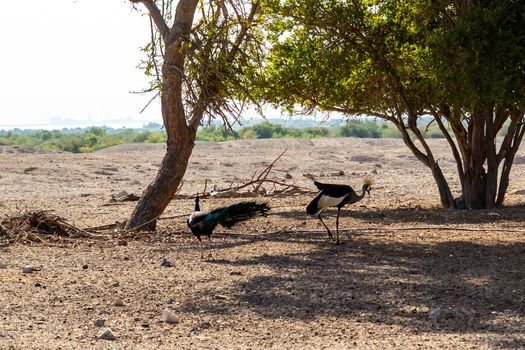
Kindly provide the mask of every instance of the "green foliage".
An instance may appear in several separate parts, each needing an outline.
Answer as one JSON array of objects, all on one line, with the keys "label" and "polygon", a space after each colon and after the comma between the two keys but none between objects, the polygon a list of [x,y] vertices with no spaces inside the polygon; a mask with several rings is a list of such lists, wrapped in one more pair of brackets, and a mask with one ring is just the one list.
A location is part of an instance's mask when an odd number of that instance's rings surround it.
[{"label": "green foliage", "polygon": [[[306,109],[336,110],[349,115],[366,115],[399,121],[399,114],[421,118],[430,111],[447,106],[453,115],[468,123],[474,110],[481,105],[512,106],[524,107],[525,99],[525,2],[512,0],[488,1],[417,0],[413,1],[385,0],[374,1],[302,0],[273,0],[266,3],[270,48],[267,62],[259,75],[254,93],[261,99],[289,110]],[[432,135],[441,132],[433,126],[431,130]]]},{"label": "green foliage", "polygon": [[360,138],[380,138],[382,135],[382,129],[380,125],[376,123],[370,122],[364,123],[357,121],[348,121],[346,124],[338,129],[338,135],[344,137],[348,137],[352,136]]},{"label": "green foliage", "polygon": [[[30,133],[20,133],[16,131],[11,131],[0,133],[0,145],[7,145],[31,148],[66,151],[76,153],[91,152],[115,145],[127,143],[163,143],[167,140],[165,133],[159,131],[147,130],[122,129],[114,132],[109,132],[104,128],[92,127],[81,133],[71,132],[41,130]],[[289,127],[267,121],[231,131],[222,126],[212,125],[200,127],[197,133],[197,141],[221,141],[245,139],[285,138],[296,139],[308,139],[332,137],[344,137],[377,138],[383,137],[394,138],[401,138],[400,134],[396,127],[390,124],[365,121],[352,120],[339,127],[312,126],[303,128]],[[435,127],[429,129],[425,137],[442,137],[442,135],[436,132]]]},{"label": "green foliage", "polygon": [[136,131],[132,129],[126,129],[115,132],[109,133],[107,129],[102,127],[90,127],[84,132],[80,133],[64,132],[56,130],[49,131],[45,130],[35,131],[31,133],[12,131],[0,134],[0,145],[8,145],[22,147],[53,150],[58,150],[76,153],[90,152],[116,145],[126,143],[156,143],[165,142],[166,137],[164,133],[157,131]]}]

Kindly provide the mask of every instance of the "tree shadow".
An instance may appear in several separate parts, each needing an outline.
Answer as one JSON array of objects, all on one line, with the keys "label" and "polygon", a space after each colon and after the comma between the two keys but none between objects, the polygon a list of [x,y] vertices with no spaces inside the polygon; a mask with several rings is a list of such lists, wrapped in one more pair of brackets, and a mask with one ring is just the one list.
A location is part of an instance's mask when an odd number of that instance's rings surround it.
[{"label": "tree shadow", "polygon": [[[415,207],[384,209],[363,209],[343,208],[340,213],[340,218],[349,218],[358,219],[368,223],[376,223],[379,221],[384,224],[392,224],[405,222],[436,225],[443,224],[476,224],[506,222],[522,222],[525,215],[525,205],[519,205],[487,210],[452,210],[439,208],[431,209],[423,209],[419,207]],[[290,210],[286,212],[275,212],[271,214],[285,218],[301,220],[314,219],[317,217],[306,214],[304,210]],[[323,212],[323,217],[335,217],[338,210],[334,209],[328,209]]]},{"label": "tree shadow", "polygon": [[[212,264],[231,266],[268,266],[273,273],[252,277],[235,285],[227,300],[218,301],[198,296],[189,303],[182,305],[182,310],[193,310],[213,314],[227,314],[241,305],[264,318],[310,320],[323,316],[352,318],[359,322],[370,322],[402,326],[415,331],[438,332],[485,332],[506,335],[506,341],[497,345],[504,347],[525,346],[525,340],[522,336],[525,310],[525,243],[486,245],[458,241],[434,244],[377,243],[362,236],[340,246],[315,242],[315,248],[308,252],[285,254],[273,254],[269,252],[253,258],[233,260],[214,260]],[[198,295],[213,295],[214,290],[207,290]],[[428,317],[434,309],[435,320]]]}]

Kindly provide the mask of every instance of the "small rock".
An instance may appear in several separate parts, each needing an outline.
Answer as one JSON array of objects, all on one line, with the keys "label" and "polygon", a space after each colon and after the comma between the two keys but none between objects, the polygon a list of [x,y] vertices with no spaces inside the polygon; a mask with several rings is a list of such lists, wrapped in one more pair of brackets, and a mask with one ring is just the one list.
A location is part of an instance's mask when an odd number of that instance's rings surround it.
[{"label": "small rock", "polygon": [[375,169],[374,169],[370,172],[373,174],[378,174],[377,170]]},{"label": "small rock", "polygon": [[293,177],[291,174],[287,173],[285,175],[286,180],[287,179],[292,179]]},{"label": "small rock", "polygon": [[106,326],[105,325],[105,321],[106,323],[105,319],[97,319],[95,322],[95,326],[100,327]]},{"label": "small rock", "polygon": [[3,263],[0,263],[0,269],[7,269],[7,264]]},{"label": "small rock", "polygon": [[162,317],[162,318],[164,322],[171,323],[176,323],[177,321],[177,319],[175,315],[172,311],[167,308],[163,310]]},{"label": "small rock", "polygon": [[29,173],[34,171],[38,169],[37,167],[29,167],[23,170],[24,173]]},{"label": "small rock", "polygon": [[109,340],[114,341],[112,340],[116,340],[116,338],[111,329],[109,328],[105,328],[107,329],[102,330],[97,336],[98,339]]},{"label": "small rock", "polygon": [[141,326],[144,328],[149,328],[150,324],[148,322],[144,321],[142,323],[141,321]]},{"label": "small rock", "polygon": [[115,306],[119,307],[123,307],[124,305],[124,303],[122,299],[117,299],[114,303]]},{"label": "small rock", "polygon": [[85,263],[82,267],[82,269],[88,269],[88,265],[86,264]]},{"label": "small rock", "polygon": [[231,271],[229,274],[233,276],[234,275],[239,275],[243,274],[239,271]]},{"label": "small rock", "polygon": [[129,243],[125,240],[121,239],[119,241],[118,239],[116,243],[117,245],[118,246],[127,246],[128,244]]},{"label": "small rock", "polygon": [[31,266],[27,265],[22,267],[22,272],[27,274],[28,273],[34,273],[32,272],[37,271]]},{"label": "small rock", "polygon": [[315,179],[314,178],[314,175],[310,173],[304,173],[303,176],[311,180]]},{"label": "small rock", "polygon": [[37,282],[33,285],[36,287],[42,287],[42,284],[38,282]]},{"label": "small rock", "polygon": [[93,194],[87,193],[82,193],[81,192],[80,197],[88,197],[92,195]]},{"label": "small rock", "polygon": [[442,318],[443,318],[443,314],[444,314],[442,309],[438,307],[430,312],[428,318],[432,320],[433,321],[437,321]]},{"label": "small rock", "polygon": [[163,258],[161,265],[163,267],[170,268],[168,267],[173,267],[173,263],[167,259],[165,258]]},{"label": "small rock", "polygon": [[382,166],[382,165],[378,163],[374,165],[376,166],[374,167],[381,168]]}]

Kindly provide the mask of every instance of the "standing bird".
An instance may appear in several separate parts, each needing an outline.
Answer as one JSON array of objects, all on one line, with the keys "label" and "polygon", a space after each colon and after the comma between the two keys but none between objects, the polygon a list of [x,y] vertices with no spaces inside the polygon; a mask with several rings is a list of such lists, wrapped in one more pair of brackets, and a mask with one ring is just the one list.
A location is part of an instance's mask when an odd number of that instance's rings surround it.
[{"label": "standing bird", "polygon": [[208,243],[209,257],[211,254],[211,240],[210,236],[215,228],[219,224],[227,228],[230,228],[239,222],[251,219],[257,216],[266,216],[266,212],[271,208],[265,203],[257,203],[253,201],[244,201],[233,204],[229,206],[218,208],[209,212],[203,212],[200,210],[199,199],[198,195],[195,199],[195,209],[188,219],[187,224],[193,234],[199,239],[201,250],[201,259],[203,259],[203,249],[201,237],[203,235],[208,237]]},{"label": "standing bird", "polygon": [[306,208],[307,214],[313,215],[317,215],[320,220],[328,232],[329,238],[333,240],[333,236],[330,230],[321,218],[321,214],[324,209],[331,207],[337,207],[336,232],[337,238],[336,243],[339,244],[339,234],[338,230],[339,226],[339,217],[341,208],[345,205],[355,203],[364,198],[366,192],[370,195],[371,186],[373,182],[371,179],[365,179],[362,189],[362,194],[358,196],[351,186],[347,185],[333,184],[325,184],[315,181],[314,182],[315,185],[320,191],[316,197],[310,202]]}]

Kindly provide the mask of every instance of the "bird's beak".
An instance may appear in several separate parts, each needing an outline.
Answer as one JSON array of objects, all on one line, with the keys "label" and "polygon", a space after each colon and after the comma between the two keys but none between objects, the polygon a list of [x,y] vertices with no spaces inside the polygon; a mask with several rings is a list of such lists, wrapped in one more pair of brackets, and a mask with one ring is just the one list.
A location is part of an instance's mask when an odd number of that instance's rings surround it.
[{"label": "bird's beak", "polygon": [[366,191],[370,197],[370,189],[367,189]]}]

